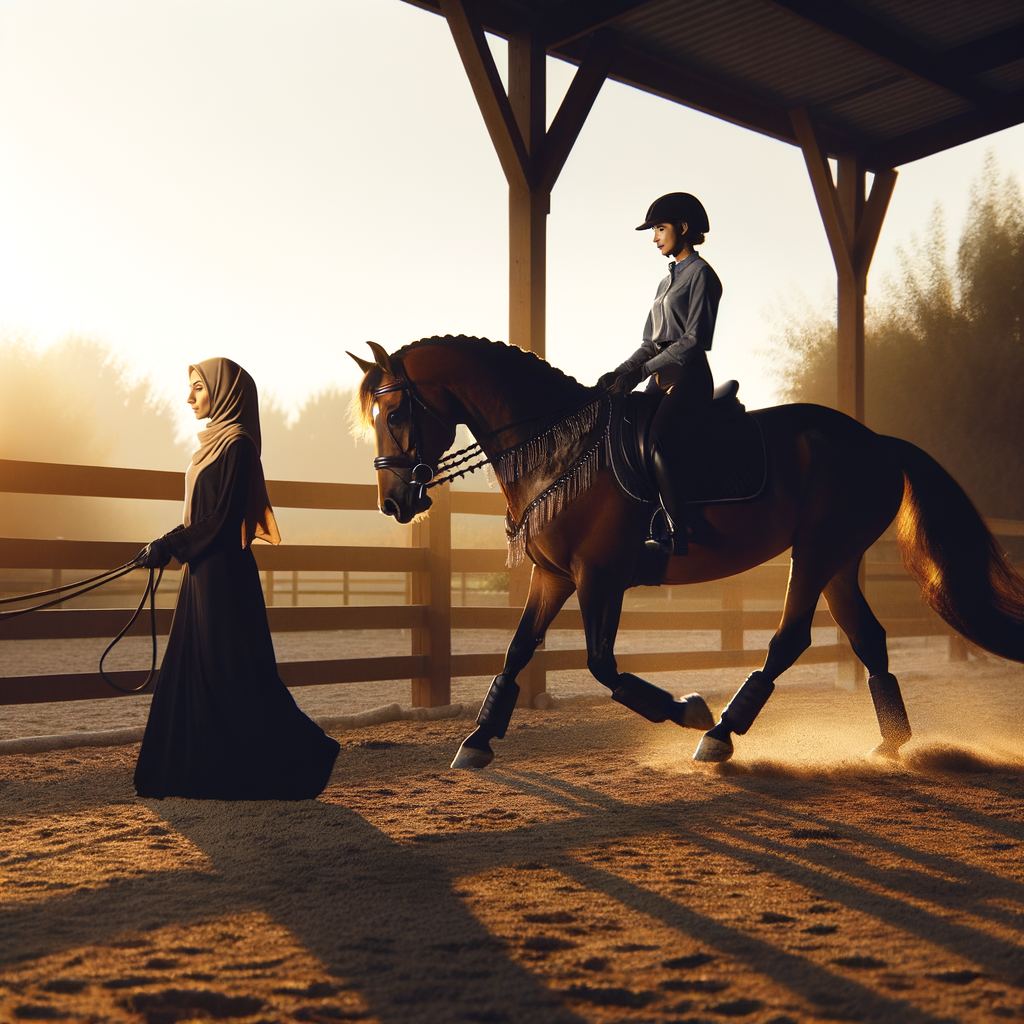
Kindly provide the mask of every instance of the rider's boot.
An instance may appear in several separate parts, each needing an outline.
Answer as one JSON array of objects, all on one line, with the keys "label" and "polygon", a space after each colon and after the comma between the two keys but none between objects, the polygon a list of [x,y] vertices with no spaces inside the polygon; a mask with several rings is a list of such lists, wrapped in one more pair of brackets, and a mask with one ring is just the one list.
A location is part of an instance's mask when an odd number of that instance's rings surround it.
[{"label": "rider's boot", "polygon": [[894,760],[898,758],[900,747],[910,740],[912,734],[910,724],[897,680],[890,672],[871,675],[867,681],[876,713],[882,738],[882,742],[871,751],[872,754]]},{"label": "rider's boot", "polygon": [[713,717],[704,699],[697,693],[689,694],[675,700],[670,693],[632,674],[621,673],[611,695],[612,699],[652,722],[658,723],[670,720],[683,728],[707,729],[713,724]]},{"label": "rider's boot", "polygon": [[694,760],[708,762],[723,762],[729,760],[734,752],[730,733],[745,735],[773,692],[775,684],[760,671],[755,671],[746,680],[723,711],[718,724],[705,734],[693,756]]},{"label": "rider's boot", "polygon": [[668,527],[669,536],[663,540],[654,534],[653,528],[657,513],[652,521],[652,535],[645,546],[652,547],[651,541],[661,550],[680,556],[688,554],[686,497],[681,474],[673,465],[675,461],[663,449],[662,442],[656,441],[653,450],[652,465]]},{"label": "rider's boot", "polygon": [[450,767],[468,769],[483,768],[493,760],[494,754],[489,741],[494,738],[503,739],[505,735],[521,689],[512,677],[501,674],[494,678],[485,697],[476,721],[478,727],[461,745]]}]

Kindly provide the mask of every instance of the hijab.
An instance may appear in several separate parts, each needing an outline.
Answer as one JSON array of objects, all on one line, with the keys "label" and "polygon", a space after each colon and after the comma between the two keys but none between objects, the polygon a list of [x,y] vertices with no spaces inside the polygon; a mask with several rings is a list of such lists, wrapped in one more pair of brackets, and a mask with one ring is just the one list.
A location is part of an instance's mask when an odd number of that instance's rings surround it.
[{"label": "hijab", "polygon": [[281,539],[267,492],[261,461],[261,435],[256,385],[251,376],[239,365],[225,358],[214,358],[189,366],[189,373],[197,372],[206,387],[210,402],[209,426],[197,434],[200,444],[186,472],[186,488],[183,517],[184,526],[191,525],[191,503],[197,475],[216,461],[233,441],[240,437],[247,437],[254,446],[258,457],[253,469],[244,519],[241,525],[241,545],[244,550],[255,537],[279,545]]}]

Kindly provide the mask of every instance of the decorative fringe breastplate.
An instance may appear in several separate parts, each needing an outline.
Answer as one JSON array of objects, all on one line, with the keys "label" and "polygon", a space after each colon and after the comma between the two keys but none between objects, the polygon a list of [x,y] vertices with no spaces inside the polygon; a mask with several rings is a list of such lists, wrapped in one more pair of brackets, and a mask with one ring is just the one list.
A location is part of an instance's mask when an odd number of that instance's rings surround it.
[{"label": "decorative fringe breastplate", "polygon": [[[564,509],[593,485],[598,473],[607,463],[607,451],[611,404],[610,396],[605,393],[537,435],[494,457],[491,465],[509,503],[505,524],[508,547],[507,565],[514,568],[523,561],[529,541],[541,533]],[[524,490],[533,497],[524,497],[525,506],[517,521],[512,512],[512,496],[519,497]]]}]

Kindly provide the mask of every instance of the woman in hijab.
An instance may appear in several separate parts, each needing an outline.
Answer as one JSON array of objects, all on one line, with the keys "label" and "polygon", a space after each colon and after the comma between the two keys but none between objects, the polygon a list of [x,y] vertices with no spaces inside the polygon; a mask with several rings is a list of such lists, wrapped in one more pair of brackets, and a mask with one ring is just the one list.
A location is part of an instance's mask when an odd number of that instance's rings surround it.
[{"label": "woman in hijab", "polygon": [[160,669],[135,774],[135,789],[140,796],[233,799],[314,799],[327,785],[340,746],[300,711],[279,676],[257,566],[249,545],[254,537],[280,544],[280,536],[268,498],[261,462],[261,435],[255,382],[245,370],[230,360],[217,357],[190,367],[190,402],[197,419],[209,419],[209,426],[198,434],[200,446],[187,470],[183,524],[145,548],[145,567],[164,567],[174,556],[184,567],[166,651]]}]

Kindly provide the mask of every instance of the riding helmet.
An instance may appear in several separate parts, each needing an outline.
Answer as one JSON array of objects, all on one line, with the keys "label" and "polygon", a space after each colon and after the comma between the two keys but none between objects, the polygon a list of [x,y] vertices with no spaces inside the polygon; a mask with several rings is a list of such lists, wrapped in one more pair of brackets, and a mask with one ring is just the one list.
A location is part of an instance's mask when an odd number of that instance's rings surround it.
[{"label": "riding helmet", "polygon": [[709,231],[708,216],[701,202],[691,194],[683,192],[674,192],[661,196],[652,203],[647,212],[644,222],[635,229],[639,231],[646,230],[660,223],[673,224],[686,223],[692,231],[703,233]]}]

